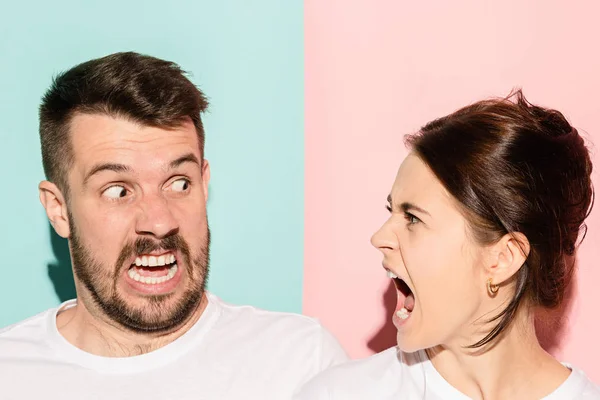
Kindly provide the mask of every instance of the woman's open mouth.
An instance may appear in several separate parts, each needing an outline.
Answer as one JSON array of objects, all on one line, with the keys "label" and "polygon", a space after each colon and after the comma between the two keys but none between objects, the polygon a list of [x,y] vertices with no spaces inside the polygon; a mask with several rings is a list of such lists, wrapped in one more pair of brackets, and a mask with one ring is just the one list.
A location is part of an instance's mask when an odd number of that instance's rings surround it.
[{"label": "woman's open mouth", "polygon": [[388,277],[392,279],[396,288],[397,294],[397,304],[395,313],[395,317],[396,317],[401,321],[407,320],[410,316],[414,309],[415,305],[415,299],[414,295],[412,291],[408,285],[404,280],[400,278],[391,271],[387,270]]}]

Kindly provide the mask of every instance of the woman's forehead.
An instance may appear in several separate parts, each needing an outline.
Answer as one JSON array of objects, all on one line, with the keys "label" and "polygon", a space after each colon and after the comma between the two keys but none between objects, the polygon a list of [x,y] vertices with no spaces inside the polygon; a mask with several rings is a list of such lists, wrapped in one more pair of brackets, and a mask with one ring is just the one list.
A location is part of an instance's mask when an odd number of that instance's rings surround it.
[{"label": "woman's forehead", "polygon": [[454,207],[451,196],[446,189],[427,165],[416,154],[412,153],[405,158],[398,171],[391,193],[392,199],[395,203],[407,202],[420,203],[421,208],[425,208],[427,204],[438,203]]}]

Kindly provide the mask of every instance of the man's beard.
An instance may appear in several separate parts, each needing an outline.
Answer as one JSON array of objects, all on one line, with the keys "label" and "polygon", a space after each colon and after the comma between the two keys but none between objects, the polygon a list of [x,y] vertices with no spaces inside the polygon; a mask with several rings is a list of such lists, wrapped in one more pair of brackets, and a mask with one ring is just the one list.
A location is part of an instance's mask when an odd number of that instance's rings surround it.
[{"label": "man's beard", "polygon": [[[206,239],[201,244],[199,254],[192,255],[188,244],[178,233],[159,240],[153,240],[146,237],[138,237],[135,241],[124,246],[115,265],[111,268],[94,259],[89,250],[79,236],[71,215],[69,219],[71,234],[70,241],[74,274],[90,293],[95,304],[113,321],[134,332],[170,332],[185,323],[199,306],[203,296],[208,275],[209,265],[210,230],[207,225]],[[187,278],[191,285],[183,294],[180,301],[167,309],[167,302],[174,294],[153,295],[143,296],[148,303],[143,308],[130,306],[118,293],[117,284],[124,269],[132,266],[123,264],[135,255],[146,254],[158,249],[169,251],[178,250],[184,259],[177,261],[180,268],[183,261],[187,270]]]}]

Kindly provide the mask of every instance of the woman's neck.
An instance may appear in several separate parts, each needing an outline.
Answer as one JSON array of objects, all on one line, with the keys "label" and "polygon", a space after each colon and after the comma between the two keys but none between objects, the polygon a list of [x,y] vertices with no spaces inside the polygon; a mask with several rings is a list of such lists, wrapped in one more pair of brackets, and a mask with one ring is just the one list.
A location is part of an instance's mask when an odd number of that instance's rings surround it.
[{"label": "woman's neck", "polygon": [[466,348],[470,343],[451,344],[430,349],[427,352],[435,368],[446,381],[463,393],[472,398],[490,400],[528,398],[542,398],[551,393],[568,378],[570,371],[556,360],[542,348],[536,336],[533,316],[522,308],[517,314],[515,319],[494,345],[484,349],[472,349]]}]

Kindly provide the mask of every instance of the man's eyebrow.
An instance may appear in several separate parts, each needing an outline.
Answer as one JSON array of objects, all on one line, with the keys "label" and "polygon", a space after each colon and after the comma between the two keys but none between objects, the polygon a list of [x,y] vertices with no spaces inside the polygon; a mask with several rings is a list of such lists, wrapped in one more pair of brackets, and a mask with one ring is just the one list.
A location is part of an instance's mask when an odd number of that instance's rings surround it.
[{"label": "man's eyebrow", "polygon": [[[409,202],[403,202],[397,208],[401,209],[402,211],[407,212],[413,210],[417,211],[430,216],[430,213],[414,204]],[[391,195],[388,195],[387,200],[390,205],[390,206],[393,210],[392,198]]]},{"label": "man's eyebrow", "polygon": [[[128,166],[123,164],[113,163],[103,163],[95,166],[89,172],[84,179],[84,185],[86,185],[93,175],[103,171],[110,171],[123,173],[126,172],[132,172],[132,169]],[[168,168],[170,169],[174,169],[187,162],[196,163],[194,164],[200,165],[198,158],[192,153],[188,153],[170,162]]]},{"label": "man's eyebrow", "polygon": [[169,164],[169,169],[174,169],[185,163],[189,162],[194,163],[200,166],[200,162],[196,156],[192,153],[188,153],[180,157],[173,161]]},{"label": "man's eyebrow", "polygon": [[91,177],[96,174],[103,171],[124,172],[131,172],[131,168],[127,165],[115,163],[103,163],[95,166],[87,174],[84,179],[84,185],[86,185]]}]

